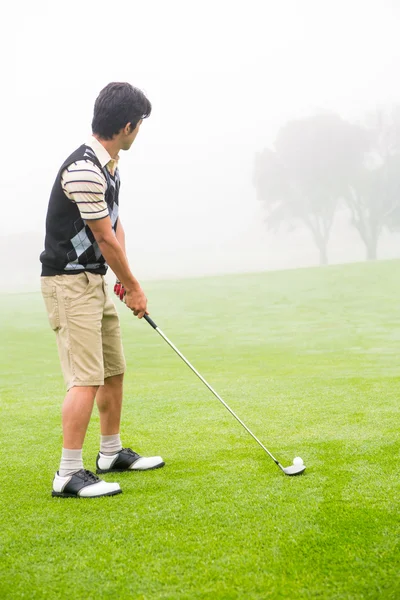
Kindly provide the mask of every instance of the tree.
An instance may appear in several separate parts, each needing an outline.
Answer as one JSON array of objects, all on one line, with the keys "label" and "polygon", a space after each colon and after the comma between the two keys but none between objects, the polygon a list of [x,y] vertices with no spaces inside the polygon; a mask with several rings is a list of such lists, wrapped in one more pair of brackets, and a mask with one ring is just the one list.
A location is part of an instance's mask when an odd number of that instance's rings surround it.
[{"label": "tree", "polygon": [[361,167],[367,142],[364,131],[359,127],[348,123],[336,114],[323,114],[290,122],[279,131],[275,144],[275,150],[267,149],[256,155],[254,181],[259,199],[264,203],[268,211],[267,222],[269,227],[277,229],[284,223],[290,226],[295,226],[301,223],[308,228],[319,251],[320,264],[328,264],[327,246],[338,201],[348,189],[355,171]]},{"label": "tree", "polygon": [[375,260],[377,256],[378,241],[382,231],[386,227],[391,231],[400,230],[400,107],[396,107],[389,111],[379,110],[369,116],[366,125],[366,130],[368,138],[368,148],[365,154],[363,163],[354,175],[345,194],[345,198],[351,214],[351,223],[357,230],[366,247],[366,260]]}]

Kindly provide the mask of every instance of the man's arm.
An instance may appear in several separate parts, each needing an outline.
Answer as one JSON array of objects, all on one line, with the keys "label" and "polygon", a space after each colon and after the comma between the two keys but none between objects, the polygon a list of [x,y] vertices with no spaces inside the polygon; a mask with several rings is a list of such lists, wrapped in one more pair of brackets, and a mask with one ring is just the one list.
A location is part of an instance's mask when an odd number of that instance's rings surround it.
[{"label": "man's arm", "polygon": [[107,205],[105,201],[106,181],[104,175],[97,166],[89,161],[77,161],[65,169],[62,174],[62,187],[66,196],[77,205],[82,218],[92,231],[102,253],[108,263],[118,278],[123,284],[126,290],[124,298],[126,305],[141,319],[147,312],[147,300],[139,283],[135,278],[130,270],[125,253],[125,238],[122,226],[118,221],[116,235],[112,227]]},{"label": "man's arm", "polygon": [[[112,227],[111,221],[109,216],[96,220],[89,220],[85,222],[91,230],[98,244],[102,254],[111,268],[126,290],[125,301],[126,305],[141,319],[147,313],[147,299],[139,283],[130,270],[124,249]],[[122,231],[123,245],[124,241],[123,227],[120,230],[120,236]],[[120,223],[118,223],[117,232],[120,227]]]},{"label": "man's arm", "polygon": [[125,254],[126,258],[127,257],[126,253],[125,236],[125,232],[121,222],[120,218],[118,218],[116,230],[116,237]]}]

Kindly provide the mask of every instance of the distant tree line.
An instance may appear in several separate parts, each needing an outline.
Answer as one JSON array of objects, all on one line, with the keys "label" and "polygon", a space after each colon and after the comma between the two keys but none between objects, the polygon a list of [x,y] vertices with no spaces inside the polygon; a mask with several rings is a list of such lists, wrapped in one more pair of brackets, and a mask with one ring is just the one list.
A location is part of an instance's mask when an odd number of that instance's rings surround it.
[{"label": "distant tree line", "polygon": [[266,149],[256,155],[254,173],[254,182],[258,197],[267,208],[267,226],[276,230],[283,225],[295,227],[301,224],[308,228],[319,251],[320,264],[328,264],[327,246],[338,206],[347,206],[350,222],[356,229],[366,249],[366,258],[371,261],[377,258],[378,240],[384,228],[390,231],[400,231],[400,105],[390,110],[380,110],[368,116],[362,124],[351,123],[335,114],[322,114],[289,122],[279,131],[273,149]]}]

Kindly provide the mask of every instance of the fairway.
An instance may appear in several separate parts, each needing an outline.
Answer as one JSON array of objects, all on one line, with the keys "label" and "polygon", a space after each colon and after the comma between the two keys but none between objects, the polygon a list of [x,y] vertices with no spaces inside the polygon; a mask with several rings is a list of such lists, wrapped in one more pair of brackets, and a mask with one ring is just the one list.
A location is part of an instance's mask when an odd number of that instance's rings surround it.
[{"label": "fairway", "polygon": [[[144,284],[152,318],[285,467],[300,455],[308,467],[303,477],[287,478],[147,323],[134,318],[123,305],[119,306],[127,364],[122,442],[143,454],[161,454],[167,467],[151,472],[104,476],[107,481],[119,481],[124,493],[116,497],[85,500],[51,498],[51,484],[61,453],[60,409],[64,391],[53,334],[48,325],[40,294],[3,295],[0,299],[1,318],[0,491],[0,599],[100,599],[289,599],[314,598],[329,599],[400,598],[399,440],[400,352],[400,261],[308,269]],[[99,441],[99,421],[95,410],[84,448],[85,467],[94,470]]]}]

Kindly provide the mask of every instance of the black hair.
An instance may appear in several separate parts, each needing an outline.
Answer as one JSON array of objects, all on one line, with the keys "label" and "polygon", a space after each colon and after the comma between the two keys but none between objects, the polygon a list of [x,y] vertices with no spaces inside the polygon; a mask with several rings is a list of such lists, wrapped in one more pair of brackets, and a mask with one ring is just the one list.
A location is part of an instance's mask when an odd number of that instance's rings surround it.
[{"label": "black hair", "polygon": [[152,107],[150,102],[142,91],[125,82],[112,82],[102,89],[95,102],[92,124],[92,132],[103,139],[109,140],[129,123],[131,123],[131,130],[135,129],[139,121],[150,116]]}]

